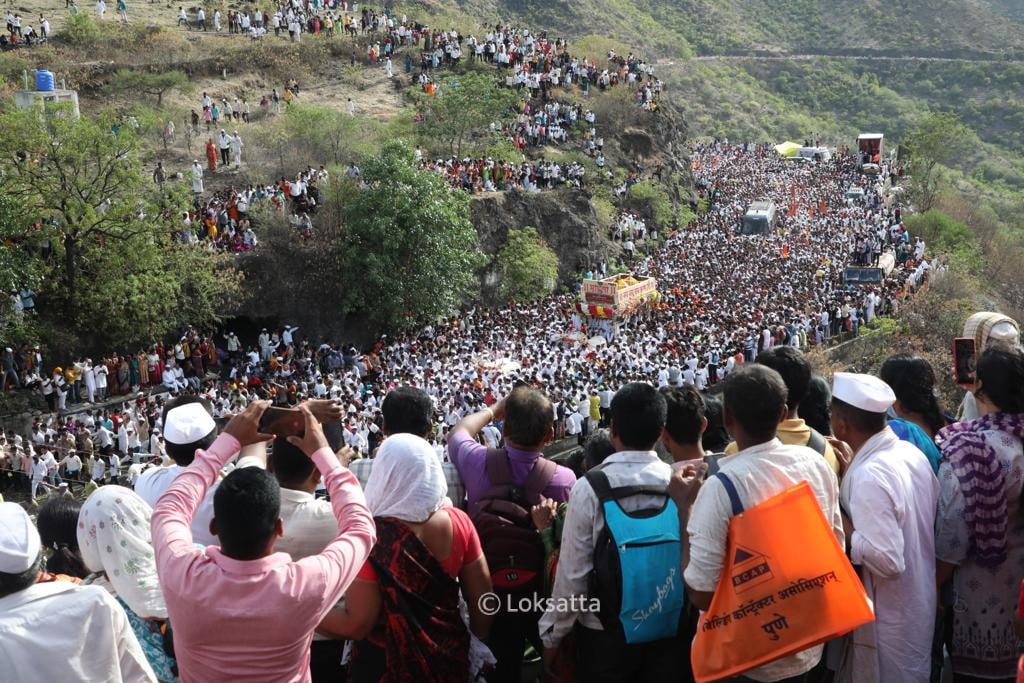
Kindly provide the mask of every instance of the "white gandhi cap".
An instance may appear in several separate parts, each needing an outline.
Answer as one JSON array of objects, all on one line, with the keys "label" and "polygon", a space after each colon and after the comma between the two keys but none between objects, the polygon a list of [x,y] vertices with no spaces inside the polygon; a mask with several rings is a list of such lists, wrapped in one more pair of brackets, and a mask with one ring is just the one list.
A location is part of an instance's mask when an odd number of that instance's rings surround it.
[{"label": "white gandhi cap", "polygon": [[888,385],[880,379],[870,375],[839,372],[834,374],[832,394],[834,398],[867,412],[876,413],[884,413],[892,406],[896,399],[894,392]]},{"label": "white gandhi cap", "polygon": [[197,401],[178,406],[168,411],[164,428],[164,437],[166,441],[173,444],[182,445],[193,443],[204,438],[217,428],[213,418],[203,405]]},{"label": "white gandhi cap", "polygon": [[39,533],[24,509],[16,503],[0,503],[0,572],[11,574],[21,574],[29,569],[39,556],[41,545]]}]

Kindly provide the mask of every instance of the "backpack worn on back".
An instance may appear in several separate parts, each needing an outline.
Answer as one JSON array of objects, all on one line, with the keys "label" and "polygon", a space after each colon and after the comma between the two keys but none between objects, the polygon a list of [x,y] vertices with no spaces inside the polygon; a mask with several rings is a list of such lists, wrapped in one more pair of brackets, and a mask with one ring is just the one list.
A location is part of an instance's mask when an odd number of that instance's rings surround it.
[{"label": "backpack worn on back", "polygon": [[[605,630],[622,634],[628,644],[648,642],[675,637],[679,626],[684,597],[680,565],[680,529],[676,505],[668,496],[666,486],[629,486],[612,488],[605,473],[598,466],[585,475],[597,498],[604,515],[605,525],[599,534],[593,557],[593,568],[588,579],[588,597],[600,599],[600,619]],[[627,512],[622,509],[619,500],[640,494],[665,497],[665,503],[660,507]]]},{"label": "backpack worn on back", "polygon": [[530,508],[540,502],[541,495],[553,479],[556,469],[555,462],[539,457],[522,485],[513,483],[507,452],[503,449],[488,449],[486,459],[486,471],[491,488],[475,505],[472,515],[491,574],[493,586],[496,590],[513,591],[526,591],[538,588],[543,579],[545,563],[545,549],[540,536],[533,524],[530,514]]}]

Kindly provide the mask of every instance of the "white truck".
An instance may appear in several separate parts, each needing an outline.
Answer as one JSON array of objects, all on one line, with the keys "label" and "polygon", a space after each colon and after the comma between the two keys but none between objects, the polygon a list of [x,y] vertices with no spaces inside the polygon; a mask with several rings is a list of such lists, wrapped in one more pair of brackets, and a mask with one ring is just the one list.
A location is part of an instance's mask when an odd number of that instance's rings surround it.
[{"label": "white truck", "polygon": [[765,200],[752,203],[745,214],[741,228],[740,234],[748,236],[753,235],[768,235],[776,228],[777,212],[774,202]]}]

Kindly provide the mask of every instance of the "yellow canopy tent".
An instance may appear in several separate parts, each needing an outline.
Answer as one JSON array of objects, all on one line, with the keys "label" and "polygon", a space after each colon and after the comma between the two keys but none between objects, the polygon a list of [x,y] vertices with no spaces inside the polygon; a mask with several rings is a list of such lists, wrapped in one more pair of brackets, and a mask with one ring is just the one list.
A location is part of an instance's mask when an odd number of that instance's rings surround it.
[{"label": "yellow canopy tent", "polygon": [[796,142],[787,141],[775,146],[775,149],[777,153],[784,157],[795,157],[802,146]]}]

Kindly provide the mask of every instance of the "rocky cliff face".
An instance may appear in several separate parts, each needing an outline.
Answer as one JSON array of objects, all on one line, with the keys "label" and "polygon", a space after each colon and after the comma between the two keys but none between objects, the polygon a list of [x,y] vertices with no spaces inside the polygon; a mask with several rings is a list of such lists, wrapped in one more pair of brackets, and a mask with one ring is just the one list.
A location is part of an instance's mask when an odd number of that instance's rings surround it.
[{"label": "rocky cliff face", "polygon": [[[535,193],[493,193],[476,198],[472,204],[472,220],[480,236],[481,250],[491,257],[504,245],[509,229],[527,226],[535,227],[559,257],[559,276],[562,284],[569,284],[579,270],[597,266],[609,253],[612,246],[599,224],[590,193],[585,190],[565,188],[557,190]],[[482,285],[485,297],[498,283],[498,274],[488,268],[484,273]]]},{"label": "rocky cliff face", "polygon": [[[562,285],[569,286],[581,270],[597,267],[602,261],[609,262],[621,252],[619,244],[609,240],[608,215],[603,216],[594,203],[613,196],[606,184],[591,183],[590,187],[583,189],[566,188],[536,193],[491,193],[473,198],[471,217],[480,237],[481,249],[489,256],[496,254],[506,240],[509,229],[527,226],[535,227],[559,257],[559,278]],[[695,206],[694,184],[686,141],[687,128],[681,116],[667,107],[656,114],[643,112],[633,105],[625,111],[609,112],[616,134],[605,136],[605,152],[608,168],[616,171],[637,172],[641,180],[654,182],[667,196],[675,207],[686,205]],[[496,290],[501,275],[488,267],[482,274],[482,294],[486,302]],[[627,199],[614,201],[614,213],[626,208],[646,212]]]},{"label": "rocky cliff face", "polygon": [[655,113],[637,111],[621,123],[621,132],[606,138],[606,154],[610,167],[637,168],[642,179],[653,179],[662,184],[675,203],[695,204],[696,198],[687,142],[688,128],[680,112],[669,103]]}]

